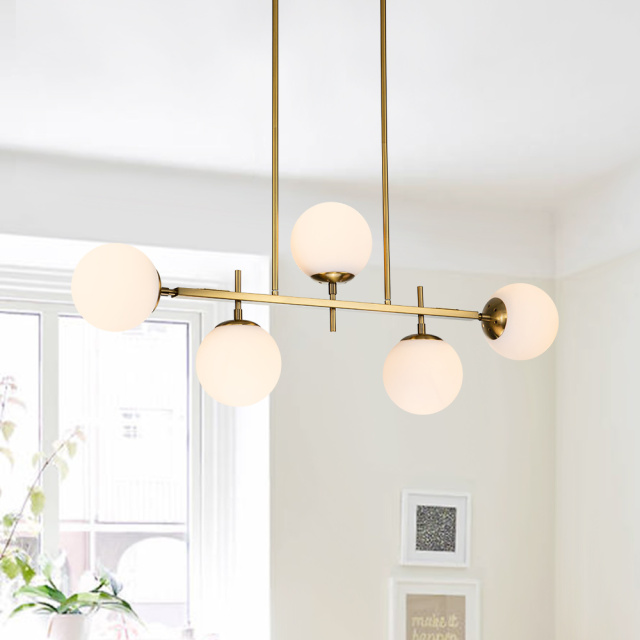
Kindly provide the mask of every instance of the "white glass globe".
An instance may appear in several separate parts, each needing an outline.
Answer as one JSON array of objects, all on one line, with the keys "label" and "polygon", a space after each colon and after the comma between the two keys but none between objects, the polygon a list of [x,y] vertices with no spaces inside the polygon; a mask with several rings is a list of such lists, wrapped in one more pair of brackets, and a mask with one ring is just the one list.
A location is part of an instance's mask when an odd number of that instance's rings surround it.
[{"label": "white glass globe", "polygon": [[253,404],[268,396],[277,384],[281,371],[281,356],[276,342],[270,334],[257,325],[237,324],[228,323],[218,326],[205,337],[198,350],[196,360],[196,369],[199,380],[206,393],[222,404],[233,406],[245,406]]},{"label": "white glass globe", "polygon": [[87,322],[100,329],[116,332],[134,328],[147,319],[154,310],[159,300],[160,288],[160,280],[154,265],[144,253],[136,248],[125,244],[106,244],[93,249],[82,258],[75,269],[72,280],[72,297],[77,310]]},{"label": "white glass globe", "polygon": [[457,396],[461,388],[463,379],[463,370],[461,361],[455,350],[445,341],[434,339],[411,339],[401,341],[390,352],[384,364],[383,375],[384,386],[391,400],[402,409],[410,413],[421,415],[435,414],[449,406]]},{"label": "white glass globe", "polygon": [[507,311],[507,319],[504,332],[497,340],[486,338],[491,348],[504,357],[515,360],[526,360],[534,358],[542,354],[551,346],[557,334],[559,325],[559,318],[557,309],[552,299],[541,289],[530,284],[519,283],[506,286],[497,291],[491,298],[500,298],[505,304]]},{"label": "white glass globe", "polygon": [[313,206],[301,215],[294,227],[291,238],[291,248],[294,260],[301,270],[308,276],[332,272],[344,273],[356,275],[366,266],[372,252],[372,235],[366,220],[353,208],[342,203],[328,202]]}]

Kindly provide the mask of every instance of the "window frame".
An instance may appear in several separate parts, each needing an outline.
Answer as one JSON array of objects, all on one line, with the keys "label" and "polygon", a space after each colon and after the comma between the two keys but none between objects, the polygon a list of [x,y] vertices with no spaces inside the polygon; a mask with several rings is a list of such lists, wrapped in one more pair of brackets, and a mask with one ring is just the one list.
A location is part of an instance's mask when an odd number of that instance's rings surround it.
[{"label": "window frame", "polygon": [[[213,327],[229,317],[233,303],[192,300],[172,300],[168,302],[163,299],[151,318],[189,323],[190,358],[189,366],[191,370],[189,411],[188,548],[189,565],[188,608],[191,626],[201,633],[219,633],[233,624],[222,620],[230,591],[234,591],[234,573],[237,551],[235,543],[235,465],[237,456],[235,432],[239,417],[238,409],[219,405],[203,393],[195,373],[194,359],[200,342]],[[40,446],[47,451],[60,436],[58,367],[59,353],[58,319],[60,315],[77,315],[70,293],[71,269],[51,267],[30,267],[18,264],[0,267],[0,311],[26,311],[40,314]],[[44,473],[43,486],[47,499],[43,516],[42,549],[53,556],[59,551],[59,479],[57,473]],[[261,280],[268,275],[268,261],[246,255],[243,262],[248,263],[249,281]],[[266,307],[245,305],[262,326],[268,329],[269,313]],[[221,278],[206,283],[192,277],[188,281],[189,286],[229,288],[229,281]],[[259,638],[267,640],[270,636],[270,623]],[[229,263],[235,256],[222,256],[222,263]],[[232,631],[231,635],[240,639],[243,635]],[[269,409],[267,403],[266,414],[268,423]],[[73,243],[87,247],[88,243]]]}]

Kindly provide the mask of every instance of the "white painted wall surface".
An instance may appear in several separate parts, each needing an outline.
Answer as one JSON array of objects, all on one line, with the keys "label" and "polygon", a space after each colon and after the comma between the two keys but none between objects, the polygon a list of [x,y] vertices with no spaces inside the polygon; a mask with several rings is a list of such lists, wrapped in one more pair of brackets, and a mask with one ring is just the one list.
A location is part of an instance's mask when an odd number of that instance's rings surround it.
[{"label": "white painted wall surface", "polygon": [[[269,178],[232,174],[200,172],[0,151],[0,233],[121,242],[202,250],[268,255],[271,249],[271,182]],[[525,209],[508,206],[474,206],[449,199],[426,201],[407,189],[391,184],[391,233],[393,266],[478,273],[514,273],[536,277],[553,276],[554,244],[552,215],[542,210],[533,215]],[[378,186],[371,188],[342,183],[283,180],[280,187],[281,259],[290,260],[290,235],[297,218],[308,208],[322,201],[340,201],[355,207],[369,223],[374,239],[372,262],[382,264],[381,191]]]},{"label": "white painted wall surface", "polygon": [[640,249],[640,159],[592,182],[588,187],[577,192],[560,209],[556,217],[556,248],[557,276],[562,276],[579,272],[615,259]]},{"label": "white painted wall surface", "polygon": [[640,464],[640,414],[638,410],[638,373],[640,297],[640,170],[638,164],[602,182],[573,202],[559,220],[564,257],[562,261],[570,275],[560,278],[557,285],[560,315],[566,328],[557,342],[557,529],[556,546],[557,568],[557,639],[598,640],[605,638],[640,638]]},{"label": "white painted wall surface", "polygon": [[[551,640],[553,636],[554,592],[554,352],[523,364],[501,358],[488,347],[476,322],[429,320],[428,329],[453,344],[462,360],[465,377],[460,397],[441,415],[417,417],[400,411],[387,397],[382,382],[382,367],[388,351],[405,335],[416,332],[415,319],[338,312],[337,333],[330,335],[328,311],[277,308],[272,311],[272,331],[283,354],[283,374],[272,398],[272,552],[274,640],[386,640],[389,576],[475,578],[482,580],[483,639],[490,640]],[[406,488],[470,491],[473,497],[471,568],[458,570],[399,567],[401,491]],[[427,304],[479,309],[495,290],[513,277],[394,270],[393,298],[396,303],[414,304],[416,285],[424,284]],[[339,288],[339,296],[381,299],[382,269],[370,267],[351,283]],[[322,295],[324,288],[289,270],[282,275],[288,293]],[[554,295],[549,281],[536,281]]]}]

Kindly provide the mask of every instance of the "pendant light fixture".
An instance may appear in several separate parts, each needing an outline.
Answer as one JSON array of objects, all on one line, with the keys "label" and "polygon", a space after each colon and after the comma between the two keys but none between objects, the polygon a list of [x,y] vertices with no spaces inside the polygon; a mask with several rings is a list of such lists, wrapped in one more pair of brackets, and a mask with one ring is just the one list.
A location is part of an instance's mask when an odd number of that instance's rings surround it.
[{"label": "pendant light fixture", "polygon": [[[196,360],[196,370],[199,381],[206,392],[217,401],[228,406],[245,406],[254,404],[269,395],[278,382],[281,370],[281,356],[277,344],[271,335],[254,322],[244,320],[240,302],[236,300],[233,320],[221,323],[205,337],[198,350]],[[235,289],[238,293],[241,289],[241,271],[235,270]]]},{"label": "pendant light fixture", "polygon": [[485,334],[490,346],[499,354],[512,360],[527,360],[537,357],[546,351],[554,341],[559,327],[559,316],[554,302],[542,289],[529,284],[519,283],[505,286],[495,293],[485,307],[483,314],[493,317],[493,322],[483,322]]},{"label": "pendant light fixture", "polygon": [[291,248],[293,257],[296,263],[305,274],[317,281],[328,283],[340,283],[349,281],[364,269],[370,257],[372,249],[372,234],[364,217],[354,209],[344,204],[328,202],[313,206],[300,216],[293,229],[291,239]]},{"label": "pendant light fixture", "polygon": [[510,359],[527,360],[542,354],[554,341],[558,328],[558,312],[551,298],[543,290],[528,284],[511,284],[497,291],[486,304],[482,312],[424,307],[422,287],[418,287],[418,303],[416,307],[391,304],[387,121],[386,0],[380,0],[381,50],[382,203],[384,253],[384,304],[337,300],[337,285],[350,281],[366,266],[371,254],[372,238],[368,224],[359,212],[345,204],[330,202],[315,205],[302,214],[293,228],[291,247],[294,260],[303,272],[315,280],[328,285],[328,299],[280,296],[278,283],[279,273],[278,24],[278,0],[272,0],[272,279],[271,294],[242,293],[240,271],[235,272],[235,291],[162,286],[159,275],[150,260],[136,248],[120,244],[103,245],[90,252],[79,262],[73,276],[72,293],[77,310],[90,324],[107,331],[123,331],[137,326],[153,312],[161,296],[235,301],[234,318],[219,325],[204,338],[196,358],[196,371],[204,390],[219,402],[233,406],[245,406],[260,401],[273,390],[280,376],[281,360],[278,346],[270,335],[256,324],[243,318],[241,302],[291,305],[330,309],[330,331],[335,331],[337,309],[418,316],[418,332],[403,339],[388,353],[383,370],[384,387],[392,401],[407,412],[420,415],[433,414],[449,406],[459,393],[463,378],[462,364],[454,348],[438,337],[426,333],[425,317],[450,318],[479,321],[492,350]]},{"label": "pendant light fixture", "polygon": [[[391,350],[384,364],[383,377],[385,389],[394,403],[407,412],[420,415],[437,413],[451,404],[457,396],[462,386],[463,370],[461,361],[455,350],[440,338],[426,333],[424,315],[418,315],[418,333],[405,337]],[[423,307],[423,286],[418,286],[418,306]]]},{"label": "pendant light fixture", "polygon": [[72,297],[77,310],[87,322],[100,329],[115,332],[123,331],[134,328],[144,322],[155,309],[160,299],[161,280],[153,264],[143,252],[132,246],[121,244],[108,244],[97,247],[84,256],[75,269],[72,281]]}]

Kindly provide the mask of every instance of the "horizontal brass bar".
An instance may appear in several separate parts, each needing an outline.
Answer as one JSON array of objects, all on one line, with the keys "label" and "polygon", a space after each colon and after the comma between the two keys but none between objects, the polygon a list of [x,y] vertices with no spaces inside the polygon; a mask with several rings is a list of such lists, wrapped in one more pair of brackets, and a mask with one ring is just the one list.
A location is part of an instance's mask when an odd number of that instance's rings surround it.
[{"label": "horizontal brass bar", "polygon": [[180,288],[172,289],[163,287],[160,294],[165,296],[237,301],[259,303],[342,309],[348,310],[390,313],[473,320],[481,320],[481,312],[453,309],[421,307],[335,300],[327,300],[311,298],[224,291],[225,290]]}]

